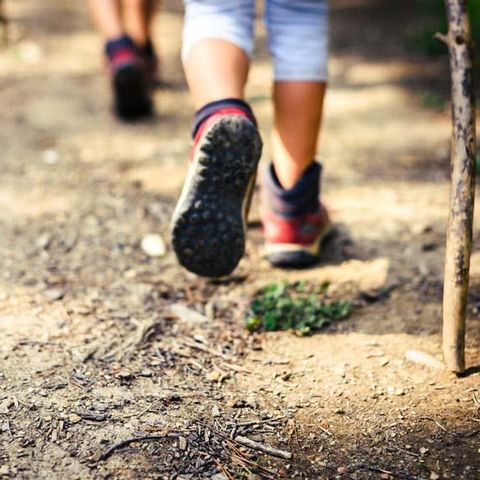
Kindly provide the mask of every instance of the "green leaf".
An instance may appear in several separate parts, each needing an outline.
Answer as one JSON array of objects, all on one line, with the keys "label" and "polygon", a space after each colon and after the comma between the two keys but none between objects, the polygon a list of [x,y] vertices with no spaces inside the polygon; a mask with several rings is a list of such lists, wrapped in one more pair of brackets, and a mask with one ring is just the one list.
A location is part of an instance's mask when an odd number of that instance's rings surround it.
[{"label": "green leaf", "polygon": [[328,284],[324,282],[320,285],[310,284],[305,281],[293,283],[278,282],[267,285],[251,300],[250,311],[245,320],[247,328],[251,331],[260,331],[293,330],[299,335],[307,335],[334,321],[338,321],[347,317],[351,311],[351,303],[347,301],[337,301],[327,300],[326,295]]}]

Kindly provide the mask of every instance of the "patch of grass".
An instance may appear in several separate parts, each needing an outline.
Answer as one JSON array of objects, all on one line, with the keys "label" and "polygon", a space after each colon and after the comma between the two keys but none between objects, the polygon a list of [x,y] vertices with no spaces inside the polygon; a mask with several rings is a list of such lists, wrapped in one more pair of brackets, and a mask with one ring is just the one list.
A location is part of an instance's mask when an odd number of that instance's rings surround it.
[{"label": "patch of grass", "polygon": [[448,100],[441,95],[429,91],[425,91],[420,94],[420,100],[423,107],[438,110],[444,109]]},{"label": "patch of grass", "polygon": [[322,328],[331,322],[345,319],[350,314],[352,306],[351,302],[327,300],[326,293],[329,284],[313,285],[306,282],[290,283],[286,281],[270,284],[260,291],[251,302],[250,309],[246,318],[247,329],[251,331],[264,331],[293,330],[300,335],[307,335]]}]

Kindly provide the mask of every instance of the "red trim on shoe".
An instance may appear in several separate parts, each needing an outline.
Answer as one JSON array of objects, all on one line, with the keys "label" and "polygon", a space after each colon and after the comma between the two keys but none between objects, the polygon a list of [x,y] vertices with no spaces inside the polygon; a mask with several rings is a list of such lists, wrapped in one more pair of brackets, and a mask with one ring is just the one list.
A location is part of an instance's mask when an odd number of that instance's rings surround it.
[{"label": "red trim on shoe", "polygon": [[207,129],[210,125],[214,123],[221,117],[228,115],[237,115],[242,116],[252,121],[249,115],[243,110],[237,107],[224,107],[217,110],[201,124],[197,131],[193,140],[195,146],[205,129]]},{"label": "red trim on shoe", "polygon": [[324,233],[330,223],[329,217],[326,209],[321,203],[319,212],[306,214],[293,218],[281,217],[270,211],[263,210],[261,215],[262,219],[264,236],[267,244],[295,244],[301,247],[306,246],[310,246],[318,240]]},{"label": "red trim on shoe", "polygon": [[251,117],[243,110],[239,108],[235,107],[223,107],[225,108],[220,108],[203,122],[198,129],[192,142],[192,146],[190,154],[190,161],[193,159],[197,145],[199,144],[201,138],[208,128],[219,120],[225,116],[230,115],[234,115],[241,116],[247,119],[253,123]]},{"label": "red trim on shoe", "polygon": [[108,60],[109,68],[112,74],[118,69],[128,65],[140,65],[140,60],[136,52],[131,48],[125,47],[117,49],[114,53]]}]

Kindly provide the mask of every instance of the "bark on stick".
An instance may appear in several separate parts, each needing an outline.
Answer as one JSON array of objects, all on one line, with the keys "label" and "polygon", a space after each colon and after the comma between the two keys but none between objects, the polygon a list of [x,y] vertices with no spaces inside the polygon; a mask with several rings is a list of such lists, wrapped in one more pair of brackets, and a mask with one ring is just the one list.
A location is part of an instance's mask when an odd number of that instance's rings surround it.
[{"label": "bark on stick", "polygon": [[6,15],[4,9],[4,4],[3,0],[0,0],[0,48],[6,46],[8,41],[8,24]]},{"label": "bark on stick", "polygon": [[465,323],[468,289],[474,203],[476,142],[475,137],[475,103],[473,73],[473,48],[466,0],[445,0],[449,29],[446,41],[449,50],[452,88],[452,126],[450,206],[447,233],[444,279],[443,318],[443,351],[447,367],[454,372],[461,373],[465,370],[464,348],[465,340]]}]

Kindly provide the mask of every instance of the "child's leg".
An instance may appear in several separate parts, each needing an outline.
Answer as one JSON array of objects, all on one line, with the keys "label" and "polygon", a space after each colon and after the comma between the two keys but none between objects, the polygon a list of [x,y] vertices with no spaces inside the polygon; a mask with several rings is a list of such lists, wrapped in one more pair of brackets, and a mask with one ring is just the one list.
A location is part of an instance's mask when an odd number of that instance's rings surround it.
[{"label": "child's leg", "polygon": [[244,253],[246,221],[249,199],[253,189],[257,165],[261,154],[261,141],[253,114],[248,104],[243,100],[245,83],[248,75],[249,57],[253,49],[253,25],[255,10],[255,0],[187,0],[183,50],[182,54],[187,78],[196,107],[200,107],[195,116],[193,135],[194,139],[189,172],[172,219],[172,243],[180,263],[189,270],[203,276],[217,277],[229,274],[237,265]]},{"label": "child's leg", "polygon": [[185,73],[195,107],[198,109],[210,102],[227,98],[244,99],[244,89],[248,74],[249,66],[249,59],[244,50],[232,43],[219,39],[205,39],[194,45],[185,61]]},{"label": "child's leg", "polygon": [[147,86],[147,74],[136,45],[132,39],[124,33],[120,0],[89,0],[89,4],[95,24],[105,41],[105,51],[112,83],[115,111],[123,119],[130,120],[151,114],[152,110],[152,103]]},{"label": "child's leg", "polygon": [[98,30],[105,40],[107,41],[118,38],[123,34],[122,19],[120,5],[120,0],[88,0],[91,13],[96,26]]},{"label": "child's leg", "polygon": [[280,266],[299,267],[313,263],[318,256],[320,241],[328,229],[328,215],[319,200],[321,167],[315,160],[315,156],[322,113],[323,101],[326,85],[327,61],[327,8],[325,0],[267,0],[265,16],[269,37],[269,45],[274,61],[275,72],[274,95],[275,116],[272,140],[273,161],[265,175],[262,192],[262,217],[266,242],[267,256],[274,265]]},{"label": "child's leg", "polygon": [[292,188],[300,178],[302,174],[314,160],[319,132],[327,74],[328,25],[326,0],[277,0],[273,2],[267,1],[265,16],[269,35],[269,46],[274,59],[274,96],[275,116],[273,136],[273,152],[275,169],[281,184],[286,188]]},{"label": "child's leg", "polygon": [[213,0],[185,0],[186,9],[182,55],[187,79],[195,106],[199,108],[210,102],[227,98],[235,98],[244,99],[244,87],[247,79],[251,55],[253,51],[253,24],[255,12],[255,0],[228,0],[223,1]]},{"label": "child's leg", "polygon": [[122,0],[122,14],[124,27],[126,32],[138,46],[145,46],[150,39],[151,24],[154,8],[154,0]]},{"label": "child's leg", "polygon": [[305,171],[314,160],[316,152],[322,113],[323,101],[326,86],[325,82],[306,82],[276,81],[274,87],[274,101],[275,111],[274,128],[272,136],[272,148],[275,168],[278,179],[285,189],[289,189],[295,186]]}]

